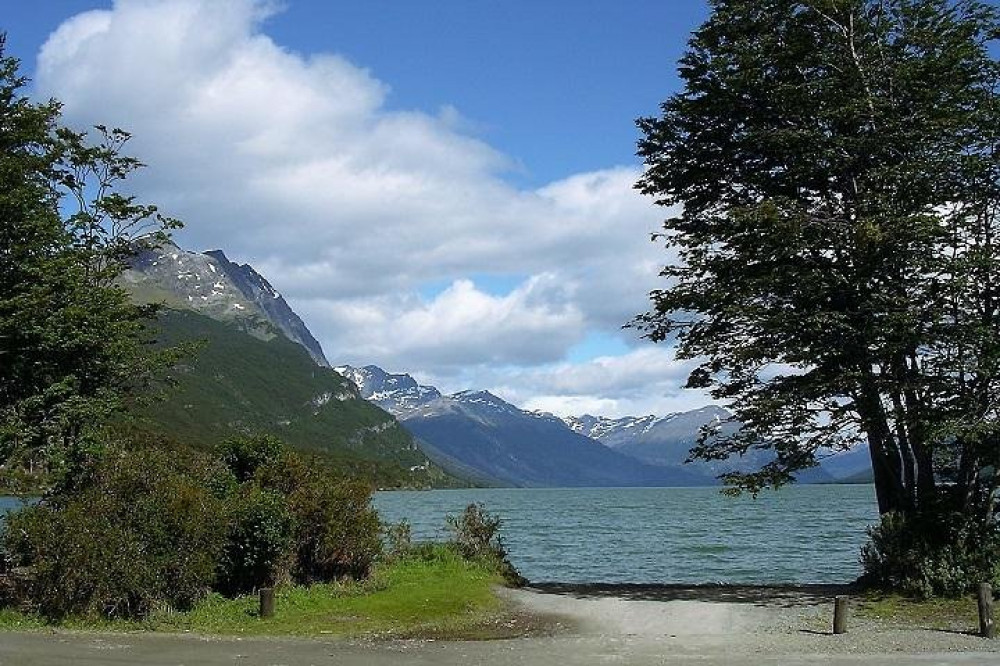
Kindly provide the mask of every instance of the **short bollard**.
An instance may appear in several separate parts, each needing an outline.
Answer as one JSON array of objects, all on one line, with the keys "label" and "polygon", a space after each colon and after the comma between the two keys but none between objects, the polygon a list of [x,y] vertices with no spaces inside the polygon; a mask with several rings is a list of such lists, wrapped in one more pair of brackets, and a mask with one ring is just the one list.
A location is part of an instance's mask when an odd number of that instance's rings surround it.
[{"label": "short bollard", "polygon": [[260,588],[259,593],[259,616],[262,618],[271,618],[274,614],[274,609],[275,605],[274,600],[274,592],[273,588]]},{"label": "short bollard", "polygon": [[848,602],[848,596],[836,596],[834,612],[833,629],[833,634],[845,634],[847,631]]},{"label": "short bollard", "polygon": [[988,583],[982,583],[979,587],[978,591],[979,631],[980,636],[991,639],[995,638],[996,634],[996,630],[993,617],[993,591],[992,586]]}]

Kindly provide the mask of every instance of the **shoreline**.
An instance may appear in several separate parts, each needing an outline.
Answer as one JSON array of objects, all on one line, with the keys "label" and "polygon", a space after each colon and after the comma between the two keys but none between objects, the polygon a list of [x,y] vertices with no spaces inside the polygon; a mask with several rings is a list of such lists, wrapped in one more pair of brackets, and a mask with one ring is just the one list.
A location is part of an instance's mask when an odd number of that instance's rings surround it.
[{"label": "shoreline", "polygon": [[776,584],[716,583],[689,584],[679,583],[599,583],[530,582],[524,587],[546,594],[566,595],[579,598],[614,597],[632,600],[660,601],[693,600],[709,602],[756,603],[770,603],[784,600],[831,599],[839,595],[858,595],[865,591],[856,583],[831,584],[827,583],[808,583],[802,584],[782,583]]},{"label": "shoreline", "polygon": [[59,631],[5,632],[0,643],[0,664],[28,663],[44,666],[73,663],[82,666],[141,663],[145,666],[162,666],[190,663],[218,666],[239,661],[243,666],[330,663],[357,665],[433,664],[437,666],[531,664],[542,666],[619,663],[638,664],[719,664],[819,664],[889,666],[901,663],[951,663],[981,665],[997,663],[1000,640],[989,641],[962,631],[914,626],[898,626],[867,617],[852,617],[847,635],[832,635],[832,592],[844,592],[848,586],[790,586],[576,585],[544,583],[520,589],[498,588],[497,593],[508,612],[496,622],[504,623],[509,633],[491,640],[451,640],[434,637],[403,639],[382,636],[342,639],[321,635],[308,638],[277,636],[216,636],[191,633]]}]

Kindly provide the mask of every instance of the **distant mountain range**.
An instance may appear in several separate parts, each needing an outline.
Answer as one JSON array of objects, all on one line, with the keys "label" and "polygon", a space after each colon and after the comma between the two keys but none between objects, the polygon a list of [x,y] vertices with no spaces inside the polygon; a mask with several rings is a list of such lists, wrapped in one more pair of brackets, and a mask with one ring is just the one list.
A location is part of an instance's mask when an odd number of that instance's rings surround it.
[{"label": "distant mountain range", "polygon": [[[720,437],[734,432],[738,425],[729,421],[731,413],[718,405],[665,416],[627,417],[616,419],[587,415],[561,419],[549,414],[522,410],[485,391],[468,391],[443,396],[435,387],[420,385],[408,374],[391,374],[372,364],[361,368],[342,366],[334,368],[357,385],[361,395],[396,416],[419,441],[430,457],[446,468],[468,476],[471,469],[479,479],[490,479],[508,485],[713,485],[722,472],[755,470],[772,458],[769,451],[751,451],[745,456],[724,461],[685,463],[703,427],[717,425]],[[819,467],[801,472],[797,478],[804,483],[839,482],[860,474],[856,480],[863,480],[865,452],[848,452],[825,458]],[[590,445],[595,441],[616,456],[603,455],[596,461]]]},{"label": "distant mountain range", "polygon": [[[515,486],[677,486],[715,484],[720,473],[755,469],[771,459],[768,451],[752,451],[740,459],[684,464],[703,427],[715,425],[723,436],[737,428],[727,410],[714,406],[663,416],[611,418],[587,415],[562,419],[549,414],[523,410],[486,391],[466,391],[446,396],[432,386],[421,385],[408,374],[391,374],[376,366],[330,368],[324,352],[305,324],[269,282],[249,265],[233,263],[219,250],[198,254],[167,244],[139,255],[121,280],[139,302],[161,302],[169,309],[159,322],[162,340],[208,339],[208,346],[190,363],[176,368],[177,388],[167,400],[147,409],[145,417],[175,436],[203,445],[238,430],[272,431],[300,449],[323,451],[353,465],[367,464],[371,475],[409,485],[451,483],[442,470],[476,484]],[[798,475],[802,482],[865,481],[870,477],[867,449],[827,456],[819,467]]]},{"label": "distant mountain range", "polygon": [[[689,470],[714,480],[722,474],[729,472],[748,472],[758,469],[774,458],[772,451],[752,449],[742,456],[716,461],[697,460],[687,463],[691,449],[695,444],[703,428],[709,428],[720,438],[734,434],[739,428],[739,424],[733,421],[731,412],[721,407],[713,405],[690,411],[659,416],[627,417],[615,419],[587,415],[565,419],[568,425],[575,431],[595,439],[612,448],[649,464],[671,466],[685,464]],[[848,468],[832,463],[837,456],[832,456],[817,467],[801,471],[795,477],[802,483],[827,483],[844,481],[847,475],[840,473]]]},{"label": "distant mountain range", "polygon": [[444,467],[457,473],[474,469],[477,477],[504,485],[527,486],[638,486],[704,485],[705,479],[676,465],[653,466],[617,452],[588,437],[575,432],[555,416],[522,410],[486,391],[466,391],[444,396],[435,387],[421,386],[407,374],[391,374],[375,366],[360,368],[343,366],[335,369],[356,384],[362,395],[395,415],[418,440],[429,456]]}]

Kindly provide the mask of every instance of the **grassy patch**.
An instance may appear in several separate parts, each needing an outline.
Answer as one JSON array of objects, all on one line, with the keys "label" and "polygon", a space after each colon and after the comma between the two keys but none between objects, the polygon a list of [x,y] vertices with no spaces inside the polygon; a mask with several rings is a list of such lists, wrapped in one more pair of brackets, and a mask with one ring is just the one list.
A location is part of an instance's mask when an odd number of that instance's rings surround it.
[{"label": "grassy patch", "polygon": [[[502,584],[502,578],[487,567],[467,561],[445,548],[435,548],[427,558],[404,560],[380,567],[368,581],[281,588],[276,591],[276,610],[274,618],[258,618],[256,596],[229,599],[213,594],[187,612],[159,612],[142,623],[74,618],[62,622],[58,627],[74,630],[124,631],[145,630],[173,632],[186,631],[206,634],[295,636],[489,638],[517,635],[502,603],[493,592],[494,586]],[[1,611],[0,630],[30,630],[47,626],[43,620],[10,611]]]},{"label": "grassy patch", "polygon": [[974,632],[978,630],[978,613],[976,600],[971,596],[954,599],[942,598],[923,600],[915,600],[896,595],[873,594],[858,599],[856,610],[858,617],[876,621],[888,627],[913,628],[966,632]]}]

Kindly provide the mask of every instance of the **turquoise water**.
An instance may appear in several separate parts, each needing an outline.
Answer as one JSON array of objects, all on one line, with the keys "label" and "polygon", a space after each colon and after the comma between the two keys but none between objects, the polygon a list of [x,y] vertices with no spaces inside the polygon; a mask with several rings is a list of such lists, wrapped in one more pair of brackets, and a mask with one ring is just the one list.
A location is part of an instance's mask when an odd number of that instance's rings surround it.
[{"label": "turquoise water", "polygon": [[[503,520],[502,535],[514,564],[531,582],[604,583],[748,583],[752,584],[803,583],[846,583],[859,576],[858,552],[865,539],[865,528],[878,519],[872,486],[830,486],[795,486],[761,495],[758,499],[725,497],[715,488],[606,489],[489,489],[376,493],[375,504],[386,522],[410,521],[415,539],[446,539],[445,515],[458,515],[469,503],[480,502]],[[22,506],[21,500],[0,496],[0,513]]]},{"label": "turquoise water", "polygon": [[847,583],[859,576],[858,553],[865,540],[865,528],[878,519],[872,485],[793,486],[752,499],[721,496],[717,488],[599,489],[490,489],[377,493],[375,503],[385,521],[409,520],[415,539],[447,538],[444,516],[459,513],[471,502],[480,502],[503,520],[502,535],[514,565],[532,582],[680,583],[687,584],[710,583]]},{"label": "turquoise water", "polygon": [[18,509],[25,505],[25,504],[35,500],[22,500],[17,498],[5,496],[0,496],[0,523],[2,523],[3,514],[13,509]]}]

